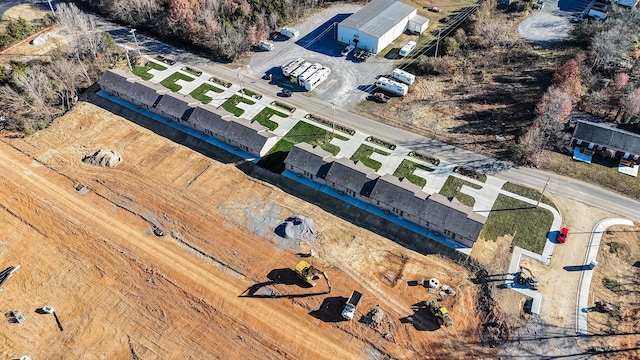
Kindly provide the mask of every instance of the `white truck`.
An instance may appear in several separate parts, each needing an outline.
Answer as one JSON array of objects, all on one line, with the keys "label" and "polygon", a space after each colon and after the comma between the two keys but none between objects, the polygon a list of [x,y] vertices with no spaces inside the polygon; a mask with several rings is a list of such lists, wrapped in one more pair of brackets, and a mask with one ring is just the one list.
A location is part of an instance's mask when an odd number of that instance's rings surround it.
[{"label": "white truck", "polygon": [[403,96],[408,93],[408,85],[400,83],[385,77],[379,77],[374,84],[376,87],[396,95]]},{"label": "white truck", "polygon": [[415,75],[398,68],[397,68],[392,71],[390,75],[393,79],[409,85],[413,84],[415,81]]},{"label": "white truck", "polygon": [[317,71],[304,81],[298,84],[303,87],[307,90],[310,91],[314,89],[327,79],[331,72],[330,68],[326,67],[322,67],[321,69]]},{"label": "white truck", "polygon": [[265,51],[270,51],[274,49],[274,45],[272,43],[262,40],[258,42],[258,48]]},{"label": "white truck", "polygon": [[362,294],[357,291],[353,291],[351,295],[347,301],[345,306],[341,314],[344,319],[348,320],[352,320],[355,314],[356,309],[360,303],[362,298]]},{"label": "white truck", "polygon": [[399,52],[399,56],[404,57],[406,57],[416,46],[416,42],[414,41],[409,41],[406,45],[401,48]]},{"label": "white truck", "polygon": [[291,61],[286,64],[286,65],[282,66],[282,72],[285,77],[286,77],[290,76],[291,72],[297,68],[306,61],[302,58],[298,58],[296,59]]},{"label": "white truck", "polygon": [[289,38],[297,38],[299,35],[299,31],[296,30],[291,28],[286,27],[282,27],[280,31],[281,34]]}]

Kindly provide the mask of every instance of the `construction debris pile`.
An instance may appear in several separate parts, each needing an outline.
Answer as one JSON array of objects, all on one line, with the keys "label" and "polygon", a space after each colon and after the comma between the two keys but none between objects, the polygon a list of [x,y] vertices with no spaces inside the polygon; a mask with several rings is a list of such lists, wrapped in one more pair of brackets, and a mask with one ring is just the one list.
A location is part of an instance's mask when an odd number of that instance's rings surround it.
[{"label": "construction debris pile", "polygon": [[381,334],[385,339],[389,339],[393,337],[392,331],[392,327],[391,323],[388,319],[385,312],[378,307],[375,307],[366,314],[361,317],[360,322],[367,325]]},{"label": "construction debris pile", "polygon": [[276,229],[276,233],[281,236],[287,239],[306,240],[313,238],[315,235],[315,225],[312,219],[305,217],[301,215],[293,215],[285,220],[283,224]]},{"label": "construction debris pile", "polygon": [[96,166],[109,167],[109,168],[117,166],[122,160],[121,155],[113,151],[109,150],[100,149],[91,155],[85,155],[82,159],[83,162]]}]

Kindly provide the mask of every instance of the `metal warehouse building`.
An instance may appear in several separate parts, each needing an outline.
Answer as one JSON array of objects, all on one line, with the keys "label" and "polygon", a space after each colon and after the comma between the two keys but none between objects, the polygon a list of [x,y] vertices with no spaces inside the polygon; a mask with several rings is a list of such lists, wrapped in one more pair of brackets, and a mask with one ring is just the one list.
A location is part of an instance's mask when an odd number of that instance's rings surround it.
[{"label": "metal warehouse building", "polygon": [[417,15],[417,9],[411,6],[396,0],[373,0],[367,5],[338,24],[337,40],[346,44],[353,44],[358,48],[362,48],[373,53],[377,53],[382,50],[392,42],[406,30],[420,34],[428,28],[429,20],[423,16]]}]

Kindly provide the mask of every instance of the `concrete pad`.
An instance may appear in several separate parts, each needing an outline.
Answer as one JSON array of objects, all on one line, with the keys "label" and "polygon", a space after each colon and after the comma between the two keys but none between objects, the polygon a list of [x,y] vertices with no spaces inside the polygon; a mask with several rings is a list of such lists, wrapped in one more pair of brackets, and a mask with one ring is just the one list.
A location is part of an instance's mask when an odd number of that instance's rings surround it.
[{"label": "concrete pad", "polygon": [[638,173],[638,169],[640,168],[640,165],[636,165],[632,166],[633,167],[623,165],[619,165],[618,170],[621,174],[622,173],[635,177],[637,177]]},{"label": "concrete pad", "polygon": [[451,175],[483,187],[480,189],[476,189],[466,185],[463,185],[460,191],[465,194],[472,196],[475,200],[473,211],[478,214],[487,217],[491,210],[496,199],[500,193],[502,187],[506,181],[492,176],[487,176],[485,183],[459,175],[459,174],[454,173]]},{"label": "concrete pad", "polygon": [[391,155],[385,156],[377,153],[373,153],[371,157],[373,159],[381,162],[382,166],[377,172],[381,176],[385,174],[393,174],[402,162],[404,160],[405,160],[411,150],[407,148],[403,147],[398,147],[389,154]]},{"label": "concrete pad", "polygon": [[369,137],[369,135],[360,131],[356,131],[354,135],[350,139],[346,141],[340,139],[334,138],[330,141],[330,143],[339,147],[340,149],[339,153],[336,156],[336,158],[350,158],[365,141],[365,139]]},{"label": "concrete pad", "polygon": [[426,171],[421,169],[415,169],[414,174],[426,179],[427,181],[426,185],[423,187],[422,191],[430,195],[434,193],[438,193],[446,181],[449,176],[453,173],[453,170],[457,165],[442,161],[439,165],[435,167],[433,172]]},{"label": "concrete pad", "polygon": [[206,81],[204,78],[196,78],[192,81],[187,81],[180,79],[176,80],[176,84],[181,86],[182,87],[178,92],[184,95],[188,95]]}]

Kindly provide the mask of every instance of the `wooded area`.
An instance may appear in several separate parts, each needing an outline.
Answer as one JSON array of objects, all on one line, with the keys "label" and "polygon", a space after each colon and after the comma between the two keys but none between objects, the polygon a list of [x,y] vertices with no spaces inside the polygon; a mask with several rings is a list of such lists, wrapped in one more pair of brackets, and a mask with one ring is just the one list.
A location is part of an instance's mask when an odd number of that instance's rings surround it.
[{"label": "wooded area", "polygon": [[123,24],[145,30],[165,38],[171,37],[182,42],[187,42],[205,50],[212,58],[230,61],[248,50],[258,41],[265,38],[267,34],[277,29],[286,23],[295,22],[313,10],[326,4],[326,0],[155,0],[72,0],[77,4]]}]

